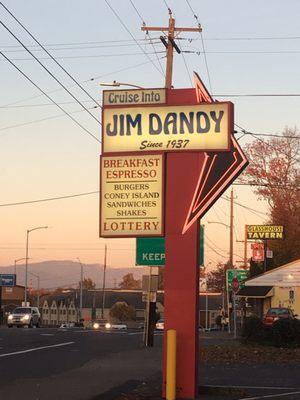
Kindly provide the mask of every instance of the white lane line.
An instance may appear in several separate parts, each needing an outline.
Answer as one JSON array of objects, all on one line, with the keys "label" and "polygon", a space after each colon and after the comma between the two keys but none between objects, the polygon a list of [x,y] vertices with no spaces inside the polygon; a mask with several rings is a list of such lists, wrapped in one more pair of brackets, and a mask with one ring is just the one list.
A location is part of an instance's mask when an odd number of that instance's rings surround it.
[{"label": "white lane line", "polygon": [[44,334],[40,334],[40,336],[54,336],[54,334],[46,333],[42,333]]},{"label": "white lane line", "polygon": [[255,397],[248,398],[250,397],[239,399],[242,400],[259,400],[267,398],[271,398],[287,396],[298,394],[300,394],[300,391],[296,391],[298,392],[280,393],[282,394],[271,395],[267,395]]},{"label": "white lane line", "polygon": [[252,389],[271,390],[299,390],[299,388],[291,387],[274,387],[256,386],[243,386],[245,385],[239,386],[235,386],[229,385],[231,386],[223,385],[205,385],[205,384],[202,386],[208,387],[227,388],[235,388],[248,389]]},{"label": "white lane line", "polygon": [[15,352],[3,354],[0,354],[0,357],[7,357],[15,355],[27,353],[36,351],[51,348],[60,347],[70,345],[76,343],[74,342],[64,342],[66,343],[61,343],[53,345],[45,346],[23,350]]}]

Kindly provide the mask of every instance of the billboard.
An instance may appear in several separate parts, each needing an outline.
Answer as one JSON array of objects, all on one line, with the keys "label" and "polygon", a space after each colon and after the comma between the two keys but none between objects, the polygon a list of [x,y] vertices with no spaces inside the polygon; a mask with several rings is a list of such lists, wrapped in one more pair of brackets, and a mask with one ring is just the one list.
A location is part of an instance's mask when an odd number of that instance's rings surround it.
[{"label": "billboard", "polygon": [[247,225],[246,227],[247,239],[252,240],[250,239],[273,240],[280,239],[280,240],[284,239],[284,226],[280,225]]},{"label": "billboard", "polygon": [[104,107],[102,117],[103,125],[102,129],[103,149],[102,153],[172,151],[202,150],[207,151],[229,151],[231,145],[230,136],[233,131],[233,104],[229,102],[219,102],[215,103],[202,103],[194,105],[139,106],[131,107]]},{"label": "billboard", "polygon": [[101,161],[100,207],[100,236],[105,237],[134,237],[147,235],[148,236],[161,236],[164,234],[163,211],[163,186],[164,160],[163,155],[159,154],[136,155],[102,156]]},{"label": "billboard", "polygon": [[2,286],[7,287],[11,287],[15,286],[16,282],[16,275],[14,274],[0,274],[0,287]]}]

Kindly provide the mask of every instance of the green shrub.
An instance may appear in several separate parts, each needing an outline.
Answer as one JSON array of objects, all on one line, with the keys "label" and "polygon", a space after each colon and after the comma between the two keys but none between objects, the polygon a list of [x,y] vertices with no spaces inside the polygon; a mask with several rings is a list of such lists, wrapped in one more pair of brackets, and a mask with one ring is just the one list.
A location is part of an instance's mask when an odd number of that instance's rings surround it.
[{"label": "green shrub", "polygon": [[296,319],[279,319],[273,324],[272,331],[272,337],[274,345],[279,346],[287,347],[291,347],[300,346],[300,321]]},{"label": "green shrub", "polygon": [[249,342],[258,342],[264,339],[265,335],[265,329],[261,320],[261,319],[255,316],[250,316],[252,317],[246,317],[243,324],[241,334],[243,340]]}]

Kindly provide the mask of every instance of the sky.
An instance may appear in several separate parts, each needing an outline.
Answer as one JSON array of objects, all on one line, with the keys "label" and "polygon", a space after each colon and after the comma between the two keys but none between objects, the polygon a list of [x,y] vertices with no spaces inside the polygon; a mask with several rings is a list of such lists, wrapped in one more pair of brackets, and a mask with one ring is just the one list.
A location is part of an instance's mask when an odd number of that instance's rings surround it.
[{"label": "sky", "polygon": [[[101,102],[101,82],[120,81],[148,87],[164,87],[164,78],[158,63],[165,67],[164,48],[155,32],[151,34],[156,54],[140,28],[143,21],[148,25],[165,26],[168,20],[168,12],[165,2],[172,9],[177,25],[194,27],[196,22],[188,3],[192,6],[202,26],[207,69],[200,35],[196,33],[181,34],[180,47],[189,53],[175,54],[173,83],[175,88],[191,87],[190,74],[196,70],[217,100],[233,100],[235,107],[235,122],[249,131],[260,133],[281,133],[286,126],[293,127],[299,125],[299,97],[230,97],[235,94],[285,94],[300,93],[299,82],[300,35],[298,18],[300,11],[300,3],[296,0],[284,2],[278,0],[242,2],[237,0],[217,1],[154,0],[150,1],[134,0],[91,0],[85,1],[49,0],[37,1],[5,0],[4,3],[23,24],[83,86],[97,102]],[[48,229],[30,233],[30,256],[33,261],[79,259],[84,263],[103,263],[105,243],[108,247],[108,265],[112,267],[133,266],[135,262],[135,239],[100,239],[98,233],[99,207],[98,194],[32,204],[5,206],[12,203],[99,191],[99,166],[100,146],[98,141],[77,125],[43,95],[0,55],[0,152],[0,266],[13,265],[14,260],[25,256],[26,229],[47,225]],[[2,52],[92,134],[100,140],[100,111],[86,94],[74,86],[74,82],[40,51],[29,36],[1,6],[1,19],[4,25],[31,50],[52,73],[89,109],[95,120],[67,93],[58,84],[20,45],[14,37],[1,25],[0,46]],[[202,221],[205,225],[206,236],[205,259],[209,269],[228,258],[229,230],[224,224],[229,224],[229,201],[223,198],[210,210]],[[257,198],[250,187],[234,186],[235,201],[261,212],[256,214],[236,204],[234,208],[235,239],[242,240],[245,224],[263,223],[267,217],[267,204]],[[235,260],[240,261],[243,255],[243,243],[234,242]],[[242,147],[253,140],[247,136],[240,141]],[[139,47],[132,37],[138,40]]]}]

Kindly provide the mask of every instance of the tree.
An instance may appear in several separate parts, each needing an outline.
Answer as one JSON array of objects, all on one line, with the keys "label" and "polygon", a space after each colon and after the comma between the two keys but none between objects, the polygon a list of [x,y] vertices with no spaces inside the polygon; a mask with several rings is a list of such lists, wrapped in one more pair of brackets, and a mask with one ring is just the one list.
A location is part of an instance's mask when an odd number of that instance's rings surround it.
[{"label": "tree", "polygon": [[[82,282],[82,285],[83,289],[88,290],[90,290],[95,289],[96,285],[91,278],[84,278]],[[79,281],[79,286],[78,286],[80,289],[80,283]]]},{"label": "tree", "polygon": [[117,321],[123,322],[125,321],[134,320],[135,318],[135,313],[136,315],[135,309],[133,306],[129,305],[125,302],[116,302],[111,308],[109,313],[111,318],[112,318]]},{"label": "tree", "polygon": [[119,284],[119,288],[124,289],[140,289],[141,287],[141,280],[137,279],[134,279],[133,273],[129,273],[125,275],[124,275],[121,282]]},{"label": "tree", "polygon": [[226,270],[230,268],[229,262],[225,263],[227,264],[218,263],[217,266],[218,267],[207,274],[207,287],[209,291],[221,292],[225,290],[226,286]]},{"label": "tree", "polygon": [[290,262],[300,257],[300,135],[298,129],[290,129],[286,128],[283,134],[282,138],[273,137],[268,140],[264,140],[258,139],[246,146],[246,152],[250,162],[249,166],[243,176],[244,180],[258,186],[253,191],[262,199],[267,200],[269,207],[269,217],[267,223],[278,225],[284,225],[285,231],[285,240],[268,241],[268,247],[273,250],[274,256],[274,267]]}]

